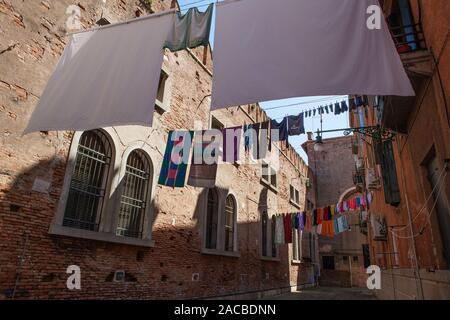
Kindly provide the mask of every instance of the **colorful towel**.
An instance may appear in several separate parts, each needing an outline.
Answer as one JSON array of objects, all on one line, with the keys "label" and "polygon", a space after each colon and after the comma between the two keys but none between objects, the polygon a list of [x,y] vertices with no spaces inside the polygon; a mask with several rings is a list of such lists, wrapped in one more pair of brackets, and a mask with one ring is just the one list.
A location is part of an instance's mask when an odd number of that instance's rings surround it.
[{"label": "colorful towel", "polygon": [[170,131],[160,174],[158,183],[161,185],[173,187],[184,187],[190,150],[192,146],[193,131]]}]

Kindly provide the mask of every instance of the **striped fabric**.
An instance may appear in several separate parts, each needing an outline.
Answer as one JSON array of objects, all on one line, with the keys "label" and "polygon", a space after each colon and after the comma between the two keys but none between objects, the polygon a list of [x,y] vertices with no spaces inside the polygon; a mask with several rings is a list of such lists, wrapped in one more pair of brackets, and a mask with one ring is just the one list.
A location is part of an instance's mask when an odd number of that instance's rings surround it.
[{"label": "striped fabric", "polygon": [[192,148],[193,131],[170,131],[160,174],[158,183],[161,185],[173,187],[184,187],[187,169],[189,154],[185,155],[184,152]]}]

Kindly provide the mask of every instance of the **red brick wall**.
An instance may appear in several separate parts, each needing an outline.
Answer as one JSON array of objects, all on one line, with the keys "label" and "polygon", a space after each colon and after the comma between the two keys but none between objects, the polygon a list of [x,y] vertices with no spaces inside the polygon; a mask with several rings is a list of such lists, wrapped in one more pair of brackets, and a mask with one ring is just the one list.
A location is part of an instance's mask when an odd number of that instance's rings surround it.
[{"label": "red brick wall", "polygon": [[[4,49],[3,44],[10,46],[0,56],[0,298],[10,298],[14,292],[16,298],[84,298],[184,298],[216,296],[288,287],[308,282],[309,265],[291,265],[292,250],[286,244],[280,248],[280,261],[263,261],[260,257],[260,225],[259,198],[263,188],[255,168],[251,166],[227,167],[223,170],[230,175],[229,187],[236,192],[243,207],[238,208],[238,241],[240,258],[206,255],[201,253],[202,242],[201,219],[198,215],[199,197],[204,191],[199,188],[172,189],[159,186],[154,190],[156,210],[152,232],[155,248],[146,248],[52,235],[48,232],[60,198],[72,133],[65,132],[34,133],[26,136],[20,136],[65,44],[65,11],[70,1],[48,2],[44,1],[20,2],[0,0],[0,52]],[[195,119],[208,124],[208,103],[200,104],[204,96],[210,93],[211,76],[187,51],[169,55],[173,80],[171,111],[155,118],[153,129],[135,129],[136,137],[149,136],[157,132],[157,137],[149,140],[156,153],[162,154],[168,129],[193,128]],[[284,151],[287,157],[281,156],[282,171],[279,176],[279,193],[270,193],[273,211],[290,212],[299,210],[289,205],[289,181],[299,173],[295,166],[306,175],[307,167],[293,151]],[[249,115],[241,109],[222,110],[213,114],[228,124],[249,122],[264,116],[260,109],[245,108]],[[141,8],[138,1],[109,1],[105,12],[118,21],[133,18],[137,9]],[[101,15],[100,2],[81,1],[83,27],[92,26]],[[70,291],[66,287],[66,268],[73,264],[81,267],[81,290]],[[125,270],[126,282],[115,283],[111,278],[115,270]],[[37,178],[50,184],[47,191],[32,190]],[[157,11],[168,7],[171,1],[153,1],[153,9]],[[200,273],[199,282],[192,281],[192,273]],[[203,52],[201,48],[192,53],[201,59]],[[305,185],[299,185],[299,191],[305,193]],[[211,68],[210,55],[206,67]]]}]

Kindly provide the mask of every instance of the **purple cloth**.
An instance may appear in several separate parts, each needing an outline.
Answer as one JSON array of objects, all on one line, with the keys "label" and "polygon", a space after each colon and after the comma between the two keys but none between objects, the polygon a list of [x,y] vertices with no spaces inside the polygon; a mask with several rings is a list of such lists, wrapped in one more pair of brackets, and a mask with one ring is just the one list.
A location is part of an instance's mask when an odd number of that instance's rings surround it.
[{"label": "purple cloth", "polygon": [[299,227],[298,229],[302,231],[304,230],[305,222],[306,212],[302,212],[297,214],[297,218],[299,219]]}]

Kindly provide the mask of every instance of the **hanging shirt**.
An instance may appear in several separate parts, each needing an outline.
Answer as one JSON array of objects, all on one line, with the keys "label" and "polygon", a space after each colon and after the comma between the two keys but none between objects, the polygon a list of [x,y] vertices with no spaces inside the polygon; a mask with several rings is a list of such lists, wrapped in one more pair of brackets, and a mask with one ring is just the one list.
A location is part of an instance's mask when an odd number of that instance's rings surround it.
[{"label": "hanging shirt", "polygon": [[252,135],[250,131],[249,130],[250,126],[249,124],[245,124],[244,127],[244,149],[247,153],[250,149],[251,141],[251,137]]},{"label": "hanging shirt", "polygon": [[[281,141],[288,141],[288,130],[287,123],[288,121],[286,116],[282,121],[283,122],[279,123],[275,120],[271,120],[271,133],[272,141],[276,142]],[[277,130],[278,132],[278,136],[277,138],[277,134],[273,134],[273,130]]]},{"label": "hanging shirt", "polygon": [[177,12],[173,23],[173,27],[167,38],[167,40],[164,45],[164,48],[167,48],[174,52],[190,48],[194,48],[200,46],[208,46],[212,21],[214,4],[210,4],[205,12],[201,12],[195,7],[188,10],[185,14],[181,14],[181,12]]},{"label": "hanging shirt", "polygon": [[317,224],[320,225],[322,223],[323,219],[323,208],[318,208],[317,211]]},{"label": "hanging shirt", "polygon": [[269,142],[267,127],[268,129],[268,122],[263,123],[258,123],[250,124],[245,136],[250,135],[250,145],[252,149],[253,159],[262,159],[266,158],[267,152],[270,145],[270,140]]},{"label": "hanging shirt", "polygon": [[312,215],[311,212],[306,212],[305,215],[305,228],[304,228],[306,232],[311,232],[313,223],[312,219]]},{"label": "hanging shirt", "polygon": [[335,103],[335,115],[339,115],[341,112],[340,104],[339,103]]},{"label": "hanging shirt", "polygon": [[275,243],[278,244],[283,244],[285,240],[284,231],[284,223],[283,218],[281,215],[277,215],[275,219],[276,223],[275,230]]},{"label": "hanging shirt", "polygon": [[288,135],[293,136],[303,134],[305,133],[304,122],[304,114],[302,113],[296,116],[292,115],[287,117]]},{"label": "hanging shirt", "polygon": [[298,230],[300,225],[300,213],[296,213],[292,215],[293,217],[293,228]]},{"label": "hanging shirt", "polygon": [[341,104],[341,110],[342,112],[346,112],[348,111],[348,107],[346,101],[342,101]]},{"label": "hanging shirt", "polygon": [[302,231],[305,229],[305,218],[306,212],[302,212],[297,214],[299,225],[298,229]]},{"label": "hanging shirt", "polygon": [[283,216],[284,226],[285,243],[292,243],[292,219],[291,214],[286,214]]}]

